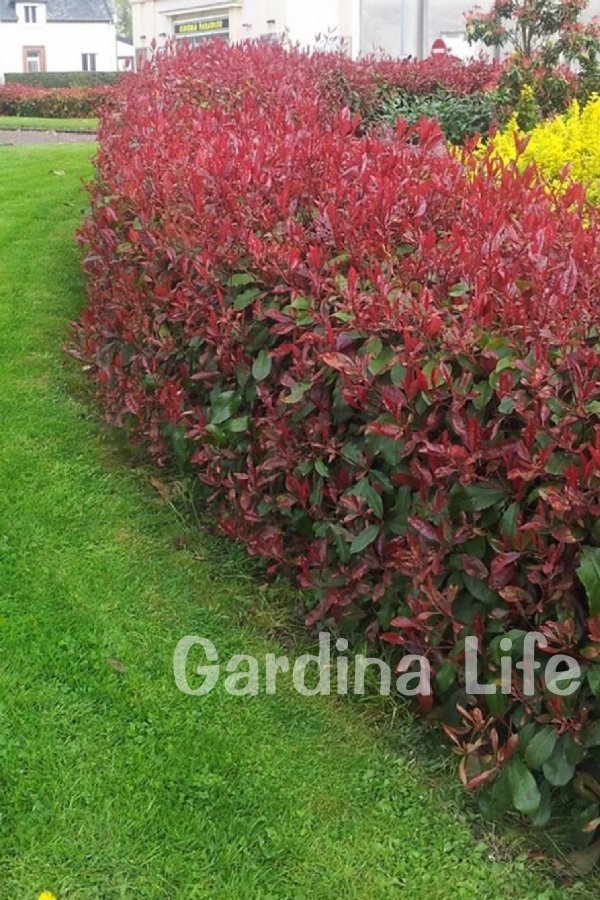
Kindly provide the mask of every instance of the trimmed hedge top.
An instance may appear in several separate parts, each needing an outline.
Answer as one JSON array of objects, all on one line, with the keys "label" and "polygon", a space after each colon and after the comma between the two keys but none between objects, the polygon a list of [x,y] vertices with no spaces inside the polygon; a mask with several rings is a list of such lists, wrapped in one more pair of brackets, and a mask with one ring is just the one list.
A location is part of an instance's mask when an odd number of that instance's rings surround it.
[{"label": "trimmed hedge top", "polygon": [[63,87],[67,88],[76,87],[90,87],[102,85],[109,85],[117,83],[121,73],[113,72],[39,72],[35,73],[6,73],[4,77],[6,84],[19,84],[32,87],[56,88]]}]

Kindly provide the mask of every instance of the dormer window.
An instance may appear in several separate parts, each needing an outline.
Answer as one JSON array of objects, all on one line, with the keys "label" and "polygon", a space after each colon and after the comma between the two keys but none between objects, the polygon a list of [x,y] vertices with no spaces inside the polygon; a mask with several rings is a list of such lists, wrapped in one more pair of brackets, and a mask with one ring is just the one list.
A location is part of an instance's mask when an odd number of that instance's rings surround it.
[{"label": "dormer window", "polygon": [[24,5],[24,17],[25,23],[30,24],[37,24],[37,6],[33,5]]}]

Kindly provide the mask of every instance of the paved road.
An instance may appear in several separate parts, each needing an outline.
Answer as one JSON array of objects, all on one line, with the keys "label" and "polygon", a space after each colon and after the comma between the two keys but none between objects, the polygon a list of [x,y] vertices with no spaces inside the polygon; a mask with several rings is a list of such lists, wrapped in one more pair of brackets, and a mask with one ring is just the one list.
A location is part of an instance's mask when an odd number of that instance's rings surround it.
[{"label": "paved road", "polygon": [[0,145],[29,145],[52,144],[75,143],[89,143],[94,142],[96,138],[94,134],[84,133],[61,133],[49,131],[17,130],[0,130]]}]

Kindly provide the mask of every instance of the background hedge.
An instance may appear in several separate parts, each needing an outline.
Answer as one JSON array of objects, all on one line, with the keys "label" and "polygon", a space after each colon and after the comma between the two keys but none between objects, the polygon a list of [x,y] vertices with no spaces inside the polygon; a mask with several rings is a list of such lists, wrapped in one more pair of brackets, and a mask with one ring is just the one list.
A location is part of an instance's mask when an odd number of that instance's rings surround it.
[{"label": "background hedge", "polygon": [[115,84],[122,73],[110,72],[39,72],[37,73],[5,73],[5,84],[18,84],[33,87],[41,87],[52,88],[89,87]]},{"label": "background hedge", "polygon": [[113,87],[108,85],[83,88],[42,88],[30,87],[18,84],[0,85],[0,115],[9,116],[24,116],[48,118],[88,118],[97,116],[102,105],[109,100],[112,95]]}]

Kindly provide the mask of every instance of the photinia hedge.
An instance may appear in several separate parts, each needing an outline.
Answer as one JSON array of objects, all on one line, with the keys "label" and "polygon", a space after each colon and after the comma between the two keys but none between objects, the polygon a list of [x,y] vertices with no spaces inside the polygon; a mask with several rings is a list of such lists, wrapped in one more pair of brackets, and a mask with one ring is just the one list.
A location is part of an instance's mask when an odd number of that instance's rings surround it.
[{"label": "photinia hedge", "polygon": [[[448,150],[435,123],[368,131],[345,105],[349,83],[364,101],[378,88],[379,65],[248,44],[231,48],[209,43],[200,50],[164,56],[118,88],[117,100],[103,115],[91,214],[81,230],[90,301],[76,326],[73,352],[90,368],[110,421],[129,430],[160,464],[174,458],[188,466],[209,489],[223,528],[276,568],[292,569],[312,602],[308,618],[384,641],[399,656],[418,653],[430,660],[436,695],[417,698],[427,712],[435,701],[461,755],[461,779],[498,808],[516,808],[539,826],[549,819],[553,787],[575,792],[579,841],[593,841],[600,809],[600,528],[600,308],[600,217],[576,183],[553,197],[532,170]],[[477,697],[465,691],[465,639],[479,639],[479,680],[495,686],[512,654],[518,660],[528,632],[544,636],[539,662],[563,653],[577,660],[583,674],[568,697],[552,693],[540,667],[530,696],[515,665],[509,692]]]},{"label": "photinia hedge", "polygon": [[27,86],[19,84],[0,84],[0,115],[11,116],[24,116],[58,118],[84,118],[97,116],[101,106],[111,95],[112,87],[106,85],[94,87],[62,88],[50,88]]}]

